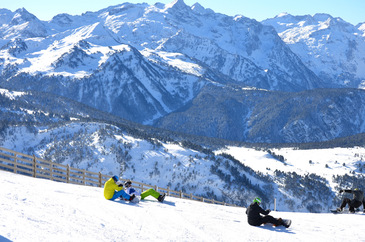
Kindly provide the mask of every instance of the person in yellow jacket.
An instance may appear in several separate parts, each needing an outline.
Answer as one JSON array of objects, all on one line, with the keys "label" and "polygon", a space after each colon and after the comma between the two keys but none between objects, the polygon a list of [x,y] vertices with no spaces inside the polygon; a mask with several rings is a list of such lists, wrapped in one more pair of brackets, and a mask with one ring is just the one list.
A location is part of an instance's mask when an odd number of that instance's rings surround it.
[{"label": "person in yellow jacket", "polygon": [[132,201],[135,197],[134,193],[133,195],[131,195],[127,194],[123,189],[123,185],[122,183],[118,184],[117,183],[119,180],[120,179],[116,176],[112,176],[104,185],[104,197],[108,200],[113,200],[113,201],[117,198],[121,197],[126,200]]}]

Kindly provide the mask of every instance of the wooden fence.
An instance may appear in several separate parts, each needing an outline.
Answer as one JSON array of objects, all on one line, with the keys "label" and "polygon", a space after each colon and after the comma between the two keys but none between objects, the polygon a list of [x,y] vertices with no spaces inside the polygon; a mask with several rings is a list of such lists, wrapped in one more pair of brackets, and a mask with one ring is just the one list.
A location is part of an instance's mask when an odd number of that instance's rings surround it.
[{"label": "wooden fence", "polygon": [[[75,168],[69,166],[56,163],[39,158],[34,155],[32,156],[17,152],[6,148],[0,147],[0,169],[3,170],[19,174],[30,176],[37,178],[49,179],[49,180],[74,184],[82,185],[103,187],[103,185],[111,176],[103,174]],[[225,205],[226,206],[237,206],[235,205],[204,198],[195,196],[192,194],[187,194],[180,191],[175,191],[168,188],[163,188],[134,181],[132,181],[134,187],[141,190],[142,192],[148,189],[152,188],[157,191],[164,192],[169,196],[178,198],[194,200],[208,203]],[[126,179],[121,179],[122,181],[126,181]]]}]

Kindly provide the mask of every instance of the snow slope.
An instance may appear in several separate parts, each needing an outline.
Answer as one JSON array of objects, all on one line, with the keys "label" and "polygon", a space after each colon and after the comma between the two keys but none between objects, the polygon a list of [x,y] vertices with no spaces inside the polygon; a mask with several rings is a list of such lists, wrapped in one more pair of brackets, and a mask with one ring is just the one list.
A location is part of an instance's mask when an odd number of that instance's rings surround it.
[{"label": "snow slope", "polygon": [[148,199],[138,204],[131,204],[123,202],[114,202],[103,199],[103,188],[88,187],[61,183],[19,175],[7,172],[0,171],[0,241],[143,241],[284,241],[344,241],[350,239],[354,241],[365,241],[365,236],[362,231],[364,214],[344,214],[338,215],[328,214],[294,213],[272,212],[273,216],[293,219],[293,224],[288,230],[282,227],[274,228],[269,225],[258,227],[249,226],[246,221],[245,209],[240,207],[229,207],[167,197],[163,205],[153,199]]}]

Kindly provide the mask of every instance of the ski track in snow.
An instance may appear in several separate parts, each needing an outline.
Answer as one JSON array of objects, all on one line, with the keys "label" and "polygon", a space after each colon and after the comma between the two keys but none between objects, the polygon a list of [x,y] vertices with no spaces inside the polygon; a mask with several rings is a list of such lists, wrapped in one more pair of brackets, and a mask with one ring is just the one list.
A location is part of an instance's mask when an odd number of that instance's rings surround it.
[{"label": "ski track in snow", "polygon": [[320,214],[280,212],[271,212],[272,216],[292,219],[293,223],[290,228],[279,227],[275,228],[268,224],[260,227],[249,226],[246,221],[245,208],[216,205],[182,199],[167,197],[164,204],[152,198],[148,198],[138,204],[130,204],[126,202],[104,200],[102,188],[90,187],[61,183],[0,171],[0,241],[143,241],[287,241],[347,241],[350,237],[352,241],[365,241],[365,236],[363,232],[363,222],[365,218],[363,213],[351,214],[338,214],[324,213]]}]

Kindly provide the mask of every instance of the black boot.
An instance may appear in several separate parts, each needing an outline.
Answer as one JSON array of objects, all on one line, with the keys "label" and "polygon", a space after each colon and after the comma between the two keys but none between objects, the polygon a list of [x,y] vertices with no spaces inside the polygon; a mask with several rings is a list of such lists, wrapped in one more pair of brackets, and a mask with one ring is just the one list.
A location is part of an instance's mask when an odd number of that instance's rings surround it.
[{"label": "black boot", "polygon": [[273,225],[276,227],[282,225],[284,225],[282,218],[277,219],[278,222]]},{"label": "black boot", "polygon": [[162,203],[164,201],[165,197],[166,194],[164,192],[164,194],[159,196],[158,199],[158,201]]},{"label": "black boot", "polygon": [[285,228],[289,228],[291,224],[291,220],[285,219],[286,220],[282,220],[282,224]]},{"label": "black boot", "polygon": [[135,198],[135,194],[132,194],[129,199],[129,201],[131,201]]}]

